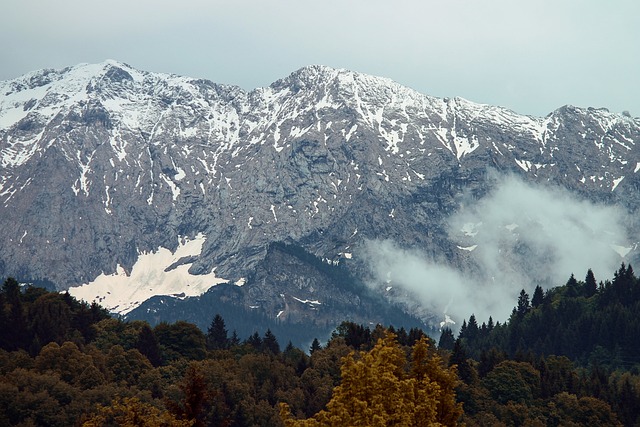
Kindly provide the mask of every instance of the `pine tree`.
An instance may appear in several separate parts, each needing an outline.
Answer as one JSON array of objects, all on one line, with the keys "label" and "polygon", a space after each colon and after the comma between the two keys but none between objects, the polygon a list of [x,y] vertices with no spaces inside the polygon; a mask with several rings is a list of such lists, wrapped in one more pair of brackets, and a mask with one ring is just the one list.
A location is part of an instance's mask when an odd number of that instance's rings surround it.
[{"label": "pine tree", "polygon": [[493,322],[492,316],[490,316],[487,325],[487,329],[490,333],[494,328],[495,326],[494,324],[494,320]]},{"label": "pine tree", "polygon": [[245,342],[251,347],[256,350],[261,350],[262,348],[262,340],[258,332],[256,331],[250,336],[249,336]]},{"label": "pine tree", "polygon": [[438,349],[448,350],[452,350],[455,344],[455,339],[453,333],[451,329],[447,327],[442,329],[440,338],[438,344]]},{"label": "pine tree", "polygon": [[597,290],[597,283],[594,275],[592,270],[588,268],[587,276],[586,274],[584,289],[584,293],[586,297],[590,297],[596,294]]},{"label": "pine tree", "polygon": [[241,341],[238,336],[237,331],[234,329],[232,333],[230,340],[229,338],[230,347],[234,347],[240,345]]},{"label": "pine tree", "polygon": [[466,319],[464,319],[458,334],[458,339],[461,339],[466,338],[467,324]]},{"label": "pine tree", "polygon": [[469,319],[469,321],[467,325],[466,332],[465,336],[469,342],[468,343],[469,346],[473,346],[474,341],[478,336],[479,330],[475,314],[472,314]]},{"label": "pine tree", "polygon": [[[28,327],[21,296],[20,287],[19,283],[14,278],[7,278],[3,284],[2,291],[4,295],[4,299],[9,307],[6,316],[7,324],[2,326],[3,334],[2,340],[6,350],[13,351],[21,348],[25,348],[28,338]],[[0,307],[1,310],[5,307]]]},{"label": "pine tree", "polygon": [[531,303],[533,308],[539,307],[544,301],[544,293],[542,288],[538,285],[537,285],[534,291]]},{"label": "pine tree", "polygon": [[576,297],[580,295],[579,286],[577,281],[575,278],[574,274],[571,274],[571,275],[565,286],[566,286],[567,290],[567,295],[571,297]]},{"label": "pine tree", "polygon": [[530,307],[529,296],[525,291],[526,290],[522,289],[519,295],[518,299],[518,303],[516,311],[518,317],[521,318],[529,311]]},{"label": "pine tree", "polygon": [[207,331],[206,341],[208,349],[212,350],[216,350],[225,349],[229,347],[230,343],[228,337],[228,333],[226,328],[225,323],[221,315],[216,314],[213,319]]},{"label": "pine tree", "polygon": [[159,342],[153,331],[147,323],[144,323],[141,327],[135,347],[139,352],[145,356],[154,367],[159,367],[162,363],[162,354]]},{"label": "pine tree", "polygon": [[455,342],[449,362],[449,366],[457,366],[457,371],[459,376],[462,381],[468,384],[472,383],[474,379],[473,369],[469,363],[467,353],[460,337]]},{"label": "pine tree", "polygon": [[317,351],[322,349],[322,347],[319,342],[317,338],[314,338],[310,348],[310,354],[312,354]]},{"label": "pine tree", "polygon": [[280,353],[280,349],[279,344],[275,336],[270,329],[267,329],[262,340],[262,348],[266,351],[270,352],[275,355],[277,355]]}]

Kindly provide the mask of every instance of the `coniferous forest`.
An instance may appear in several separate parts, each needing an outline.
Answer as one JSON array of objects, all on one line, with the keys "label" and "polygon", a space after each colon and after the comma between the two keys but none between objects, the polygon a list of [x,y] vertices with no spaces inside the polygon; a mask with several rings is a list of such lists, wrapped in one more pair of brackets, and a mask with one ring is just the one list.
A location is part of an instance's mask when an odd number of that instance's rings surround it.
[{"label": "coniferous forest", "polygon": [[142,321],[127,322],[112,317],[98,305],[82,303],[65,293],[56,293],[32,286],[22,287],[13,279],[6,279],[0,291],[0,425],[45,426],[296,426],[398,425],[405,426],[451,425],[484,426],[635,426],[640,424],[640,283],[631,266],[621,265],[612,280],[598,283],[590,269],[583,281],[571,276],[565,285],[545,291],[537,286],[531,296],[522,290],[509,319],[503,324],[470,315],[457,334],[445,328],[437,343],[420,330],[378,325],[374,328],[349,322],[340,323],[326,344],[316,340],[304,350],[279,341],[269,329],[242,338],[228,329],[222,317],[216,314],[205,332],[188,322],[161,323],[153,327]]}]

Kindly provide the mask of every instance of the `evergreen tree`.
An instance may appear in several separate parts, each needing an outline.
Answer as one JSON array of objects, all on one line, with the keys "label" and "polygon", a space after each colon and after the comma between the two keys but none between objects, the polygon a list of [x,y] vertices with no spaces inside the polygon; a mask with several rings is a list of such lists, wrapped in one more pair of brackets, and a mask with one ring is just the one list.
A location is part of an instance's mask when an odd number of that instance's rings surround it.
[{"label": "evergreen tree", "polygon": [[266,351],[270,352],[275,355],[277,355],[280,353],[280,349],[279,344],[275,336],[270,329],[267,329],[262,340],[262,348]]},{"label": "evergreen tree", "polygon": [[241,342],[239,338],[236,330],[234,329],[231,336],[229,340],[230,347],[234,347],[240,345]]},{"label": "evergreen tree", "polygon": [[262,340],[260,336],[256,330],[252,335],[247,338],[246,343],[247,344],[254,349],[258,351],[262,349]]},{"label": "evergreen tree", "polygon": [[442,329],[441,335],[439,339],[438,346],[439,349],[448,350],[453,350],[455,343],[455,339],[452,331],[448,326]]},{"label": "evergreen tree", "polygon": [[427,337],[426,336],[423,330],[419,328],[415,327],[409,330],[407,344],[408,346],[413,347],[417,342],[423,338]]},{"label": "evergreen tree", "polygon": [[539,307],[544,301],[544,294],[543,289],[538,284],[535,289],[531,300],[531,304],[533,308]]},{"label": "evergreen tree", "polygon": [[465,336],[469,342],[468,345],[473,345],[474,341],[475,340],[476,340],[478,336],[479,330],[475,314],[472,314],[469,319],[469,321],[467,325],[466,332]]},{"label": "evergreen tree", "polygon": [[574,274],[571,274],[571,275],[565,286],[566,286],[568,296],[571,297],[575,297],[579,295],[580,294],[579,285],[576,279],[575,278]]},{"label": "evergreen tree", "polygon": [[316,352],[317,351],[322,349],[322,347],[320,343],[317,338],[314,338],[310,348],[310,354],[312,354]]},{"label": "evergreen tree", "polygon": [[474,381],[474,375],[473,368],[470,364],[468,360],[467,352],[462,342],[462,338],[458,338],[455,342],[449,361],[449,366],[457,366],[458,375],[463,382],[470,384]]},{"label": "evergreen tree", "polygon": [[584,293],[586,297],[590,297],[596,294],[597,290],[597,283],[594,275],[592,270],[588,268],[587,276],[586,274],[584,289]]},{"label": "evergreen tree", "polygon": [[31,329],[37,335],[41,345],[45,345],[51,342],[56,342],[61,344],[65,341],[71,325],[71,310],[68,303],[65,299],[64,295],[53,293],[48,293],[39,297],[30,307]]},{"label": "evergreen tree", "polygon": [[228,334],[227,330],[225,326],[225,322],[220,314],[216,314],[213,319],[207,331],[206,341],[208,349],[213,350],[225,349],[229,347],[230,343],[228,338]]},{"label": "evergreen tree", "polygon": [[520,293],[518,298],[518,302],[516,312],[517,316],[520,318],[524,317],[525,314],[529,311],[530,307],[529,296],[525,291],[523,288]]},{"label": "evergreen tree", "polygon": [[2,288],[2,292],[5,296],[6,299],[9,304],[15,304],[20,301],[20,287],[18,282],[14,278],[10,277],[5,280]]},{"label": "evergreen tree", "polygon": [[458,339],[461,339],[466,338],[467,324],[466,319],[464,319],[458,334]]},{"label": "evergreen tree", "polygon": [[27,342],[29,338],[29,331],[22,301],[19,283],[14,279],[10,277],[5,280],[2,288],[2,292],[4,296],[4,301],[8,304],[8,309],[6,315],[6,325],[1,326],[4,348],[11,351],[27,347]]},{"label": "evergreen tree", "polygon": [[490,316],[487,324],[487,328],[488,332],[491,332],[494,328],[495,327],[494,322],[492,318],[492,316]]},{"label": "evergreen tree", "polygon": [[135,347],[139,352],[145,356],[154,367],[159,367],[162,363],[162,354],[159,342],[150,326],[145,322],[140,329]]}]

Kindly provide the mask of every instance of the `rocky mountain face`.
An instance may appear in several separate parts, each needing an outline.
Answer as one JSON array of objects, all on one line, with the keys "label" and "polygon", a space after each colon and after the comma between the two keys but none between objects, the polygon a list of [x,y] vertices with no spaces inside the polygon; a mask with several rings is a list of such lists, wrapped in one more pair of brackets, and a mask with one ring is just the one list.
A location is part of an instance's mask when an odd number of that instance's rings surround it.
[{"label": "rocky mountain face", "polygon": [[[0,85],[0,276],[14,275],[24,280],[48,280],[60,289],[87,284],[116,273],[130,277],[142,255],[155,253],[162,247],[174,253],[184,242],[204,236],[199,252],[175,259],[165,270],[182,269],[188,278],[209,273],[242,286],[241,306],[262,307],[266,316],[274,320],[293,296],[300,301],[324,301],[345,291],[342,302],[358,300],[362,291],[324,288],[287,276],[300,257],[276,256],[268,250],[273,242],[292,244],[361,280],[366,270],[357,256],[364,241],[384,238],[446,258],[453,265],[464,264],[467,253],[453,242],[444,228],[443,220],[458,209],[463,192],[480,197],[489,190],[488,170],[518,175],[528,182],[551,182],[585,198],[635,211],[640,205],[640,119],[596,109],[565,106],[542,118],[523,116],[499,107],[475,104],[460,98],[440,99],[423,95],[386,79],[320,66],[305,67],[268,87],[250,91],[205,80],[140,71],[120,62],[109,62],[33,72]],[[291,308],[288,322],[308,322],[309,315]],[[127,285],[153,288],[156,277],[147,276],[141,283]],[[107,292],[125,294],[130,290],[112,286]],[[355,319],[369,319],[355,311],[350,314]]]}]

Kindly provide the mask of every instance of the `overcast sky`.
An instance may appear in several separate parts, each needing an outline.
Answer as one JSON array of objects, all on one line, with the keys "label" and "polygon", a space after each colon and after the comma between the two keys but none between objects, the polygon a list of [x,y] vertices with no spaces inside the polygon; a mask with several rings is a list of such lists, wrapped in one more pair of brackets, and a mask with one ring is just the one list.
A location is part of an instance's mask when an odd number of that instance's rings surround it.
[{"label": "overcast sky", "polygon": [[630,111],[634,117],[640,116],[640,1],[636,0],[350,0],[226,0],[184,0],[178,1],[120,0],[98,1],[76,0],[1,0],[0,13],[0,80],[7,80],[36,69],[51,68],[116,59],[142,70],[173,73],[237,85],[249,90],[267,85],[305,65],[319,64],[387,77],[422,93],[442,97],[460,96],[475,102],[504,106],[522,114],[542,116],[563,105],[606,107],[615,112]]}]

